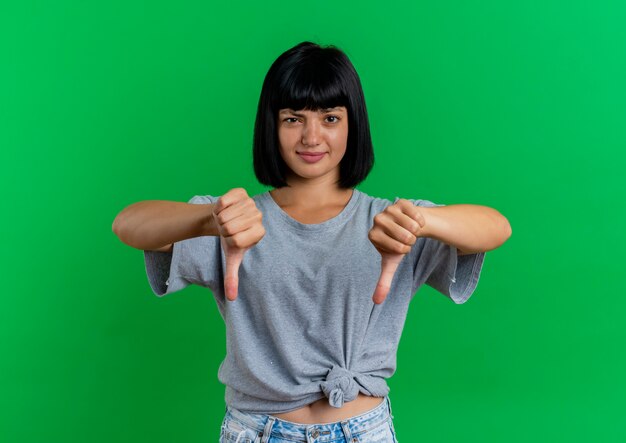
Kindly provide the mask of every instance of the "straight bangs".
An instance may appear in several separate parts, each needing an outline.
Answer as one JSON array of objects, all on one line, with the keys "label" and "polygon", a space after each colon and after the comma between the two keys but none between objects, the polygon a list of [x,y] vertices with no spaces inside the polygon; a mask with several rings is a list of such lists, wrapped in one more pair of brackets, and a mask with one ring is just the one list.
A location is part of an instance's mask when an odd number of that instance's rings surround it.
[{"label": "straight bangs", "polygon": [[272,101],[272,109],[275,114],[280,110],[288,108],[295,111],[304,109],[312,111],[340,106],[344,106],[350,111],[350,106],[349,94],[337,73],[329,63],[304,63],[294,65],[288,76],[280,76],[279,81],[279,87],[276,91],[276,95]]}]

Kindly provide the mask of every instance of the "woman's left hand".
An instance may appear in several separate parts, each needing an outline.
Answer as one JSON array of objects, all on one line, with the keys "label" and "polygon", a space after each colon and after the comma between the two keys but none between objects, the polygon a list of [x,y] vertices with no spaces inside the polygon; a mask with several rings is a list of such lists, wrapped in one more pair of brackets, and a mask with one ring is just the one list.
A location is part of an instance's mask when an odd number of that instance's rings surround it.
[{"label": "woman's left hand", "polygon": [[416,206],[408,200],[400,199],[375,216],[373,225],[368,234],[369,239],[381,255],[381,273],[373,297],[373,302],[379,304],[384,301],[390,289],[394,275],[405,254],[410,252],[418,237],[424,237],[424,227],[426,223],[422,208]]}]

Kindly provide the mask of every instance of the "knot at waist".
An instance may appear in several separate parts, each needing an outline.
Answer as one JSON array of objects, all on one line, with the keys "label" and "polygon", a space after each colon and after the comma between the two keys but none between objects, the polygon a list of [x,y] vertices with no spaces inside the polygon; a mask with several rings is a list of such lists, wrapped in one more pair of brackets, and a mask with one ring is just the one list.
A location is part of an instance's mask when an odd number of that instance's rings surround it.
[{"label": "knot at waist", "polygon": [[345,401],[351,401],[355,399],[359,392],[359,386],[355,380],[355,377],[363,374],[356,373],[341,367],[334,365],[333,366],[328,373],[325,381],[321,382],[320,387],[328,399],[330,405],[340,409]]}]

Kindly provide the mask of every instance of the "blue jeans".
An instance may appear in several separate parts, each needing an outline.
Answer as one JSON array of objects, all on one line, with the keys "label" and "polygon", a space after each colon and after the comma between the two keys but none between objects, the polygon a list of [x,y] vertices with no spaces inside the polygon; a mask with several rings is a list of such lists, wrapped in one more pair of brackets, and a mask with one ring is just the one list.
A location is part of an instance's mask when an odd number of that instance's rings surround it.
[{"label": "blue jeans", "polygon": [[293,443],[297,442],[310,443],[326,442],[339,443],[397,443],[389,397],[387,396],[381,404],[370,410],[354,417],[337,422],[321,424],[301,424],[283,420],[271,415],[247,413],[227,406],[221,429],[219,443]]}]

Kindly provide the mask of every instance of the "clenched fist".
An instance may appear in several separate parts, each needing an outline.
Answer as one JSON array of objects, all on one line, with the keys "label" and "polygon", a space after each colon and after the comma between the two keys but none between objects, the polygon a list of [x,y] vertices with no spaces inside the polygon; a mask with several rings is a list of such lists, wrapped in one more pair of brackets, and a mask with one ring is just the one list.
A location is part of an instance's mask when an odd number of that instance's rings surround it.
[{"label": "clenched fist", "polygon": [[399,199],[396,203],[389,206],[375,216],[373,225],[368,234],[369,239],[382,256],[381,267],[381,273],[373,297],[373,302],[379,304],[384,301],[389,291],[395,273],[405,254],[410,252],[418,237],[424,236],[425,219],[422,210],[407,199]]},{"label": "clenched fist", "polygon": [[254,201],[243,188],[233,188],[219,198],[213,208],[213,217],[220,236],[221,245],[225,255],[226,265],[224,285],[227,300],[234,301],[238,294],[238,271],[245,252],[261,240],[265,234],[265,230],[262,224],[262,213],[258,209]]}]

